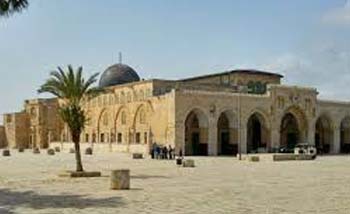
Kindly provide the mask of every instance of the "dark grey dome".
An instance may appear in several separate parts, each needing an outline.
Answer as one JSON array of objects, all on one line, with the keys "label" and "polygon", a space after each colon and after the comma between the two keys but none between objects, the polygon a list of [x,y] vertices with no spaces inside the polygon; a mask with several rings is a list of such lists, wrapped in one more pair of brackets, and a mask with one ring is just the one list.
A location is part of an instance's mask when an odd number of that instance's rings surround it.
[{"label": "dark grey dome", "polygon": [[106,69],[101,76],[99,84],[100,87],[106,87],[111,86],[128,83],[138,81],[140,81],[140,78],[134,69],[133,69],[127,65],[119,63],[111,66]]}]

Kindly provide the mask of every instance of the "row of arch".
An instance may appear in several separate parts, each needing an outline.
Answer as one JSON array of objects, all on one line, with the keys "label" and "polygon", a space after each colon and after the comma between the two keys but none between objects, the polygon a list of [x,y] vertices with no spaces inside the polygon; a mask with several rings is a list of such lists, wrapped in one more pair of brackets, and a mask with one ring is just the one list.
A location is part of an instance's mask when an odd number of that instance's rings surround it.
[{"label": "row of arch", "polygon": [[[271,145],[271,126],[268,119],[264,113],[259,111],[252,112],[248,118],[242,122],[241,128],[236,114],[232,110],[223,111],[219,116],[216,123],[217,135],[217,154],[222,155],[235,155],[239,149],[239,141],[241,141],[239,131],[243,128],[246,132],[246,151],[249,153],[272,152],[277,150],[282,147],[289,149],[293,149],[297,143],[307,143],[309,131],[308,121],[303,111],[297,107],[290,107],[284,114],[280,120],[278,129],[279,133],[279,146]],[[208,118],[204,112],[197,107],[189,112],[185,120],[185,143],[184,147],[186,155],[208,155],[209,127],[209,122]],[[325,115],[320,115],[317,120],[313,131],[315,134],[314,139],[315,145],[320,153],[329,153],[334,150],[334,135],[336,131],[340,131],[340,152],[345,153],[350,153],[350,116],[345,118],[341,121],[339,130],[334,129],[333,123],[329,117]]]},{"label": "row of arch", "polygon": [[[152,107],[146,104],[142,104],[138,106],[134,114],[131,114],[125,106],[120,107],[114,117],[107,109],[103,109],[99,115],[97,122],[97,129],[85,133],[85,142],[102,143],[117,143],[124,144],[128,143],[147,144],[149,143],[150,128],[150,124],[149,122],[152,111]],[[112,121],[111,117],[115,118]]]},{"label": "row of arch", "polygon": [[86,103],[88,107],[99,107],[118,104],[123,104],[128,102],[137,101],[144,101],[146,98],[151,96],[151,89],[141,89],[139,90],[135,90],[129,91],[123,92],[125,91],[118,92],[111,94],[104,94],[97,97],[91,100]]}]

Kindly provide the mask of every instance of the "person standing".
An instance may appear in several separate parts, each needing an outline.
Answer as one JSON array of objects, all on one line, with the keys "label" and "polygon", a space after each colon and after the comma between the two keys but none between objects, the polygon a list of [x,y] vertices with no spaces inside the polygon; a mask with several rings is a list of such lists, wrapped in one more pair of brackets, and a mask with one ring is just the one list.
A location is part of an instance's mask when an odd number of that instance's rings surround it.
[{"label": "person standing", "polygon": [[170,144],[168,150],[169,155],[169,159],[173,159],[173,150]]},{"label": "person standing", "polygon": [[166,145],[163,147],[163,151],[164,159],[168,159],[168,150]]}]

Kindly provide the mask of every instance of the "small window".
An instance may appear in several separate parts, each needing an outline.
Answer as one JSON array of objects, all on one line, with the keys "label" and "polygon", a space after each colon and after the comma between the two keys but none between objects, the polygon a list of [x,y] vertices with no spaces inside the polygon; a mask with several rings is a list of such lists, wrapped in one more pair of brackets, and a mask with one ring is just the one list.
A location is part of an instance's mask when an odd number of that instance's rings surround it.
[{"label": "small window", "polygon": [[144,132],[144,144],[147,144],[148,142],[148,136],[147,132]]},{"label": "small window", "polygon": [[117,137],[117,141],[118,143],[122,143],[122,133],[118,133]]},{"label": "small window", "polygon": [[105,137],[104,133],[101,133],[100,138],[100,142],[103,143],[105,142]]},{"label": "small window", "polygon": [[248,87],[249,93],[254,93],[255,91],[255,83],[253,81],[249,81],[247,87]]},{"label": "small window", "polygon": [[9,114],[6,118],[6,122],[9,123],[13,122],[12,121],[12,116],[10,115]]},{"label": "small window", "polygon": [[136,134],[136,143],[139,144],[140,142],[140,133],[138,131]]},{"label": "small window", "polygon": [[89,142],[89,134],[85,134],[85,142]]}]

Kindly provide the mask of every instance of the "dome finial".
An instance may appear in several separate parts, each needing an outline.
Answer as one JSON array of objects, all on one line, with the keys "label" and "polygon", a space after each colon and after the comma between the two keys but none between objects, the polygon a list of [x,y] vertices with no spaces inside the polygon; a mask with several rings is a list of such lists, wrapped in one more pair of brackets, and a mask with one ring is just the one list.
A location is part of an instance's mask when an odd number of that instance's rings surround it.
[{"label": "dome finial", "polygon": [[119,52],[119,64],[122,64],[122,52]]}]

